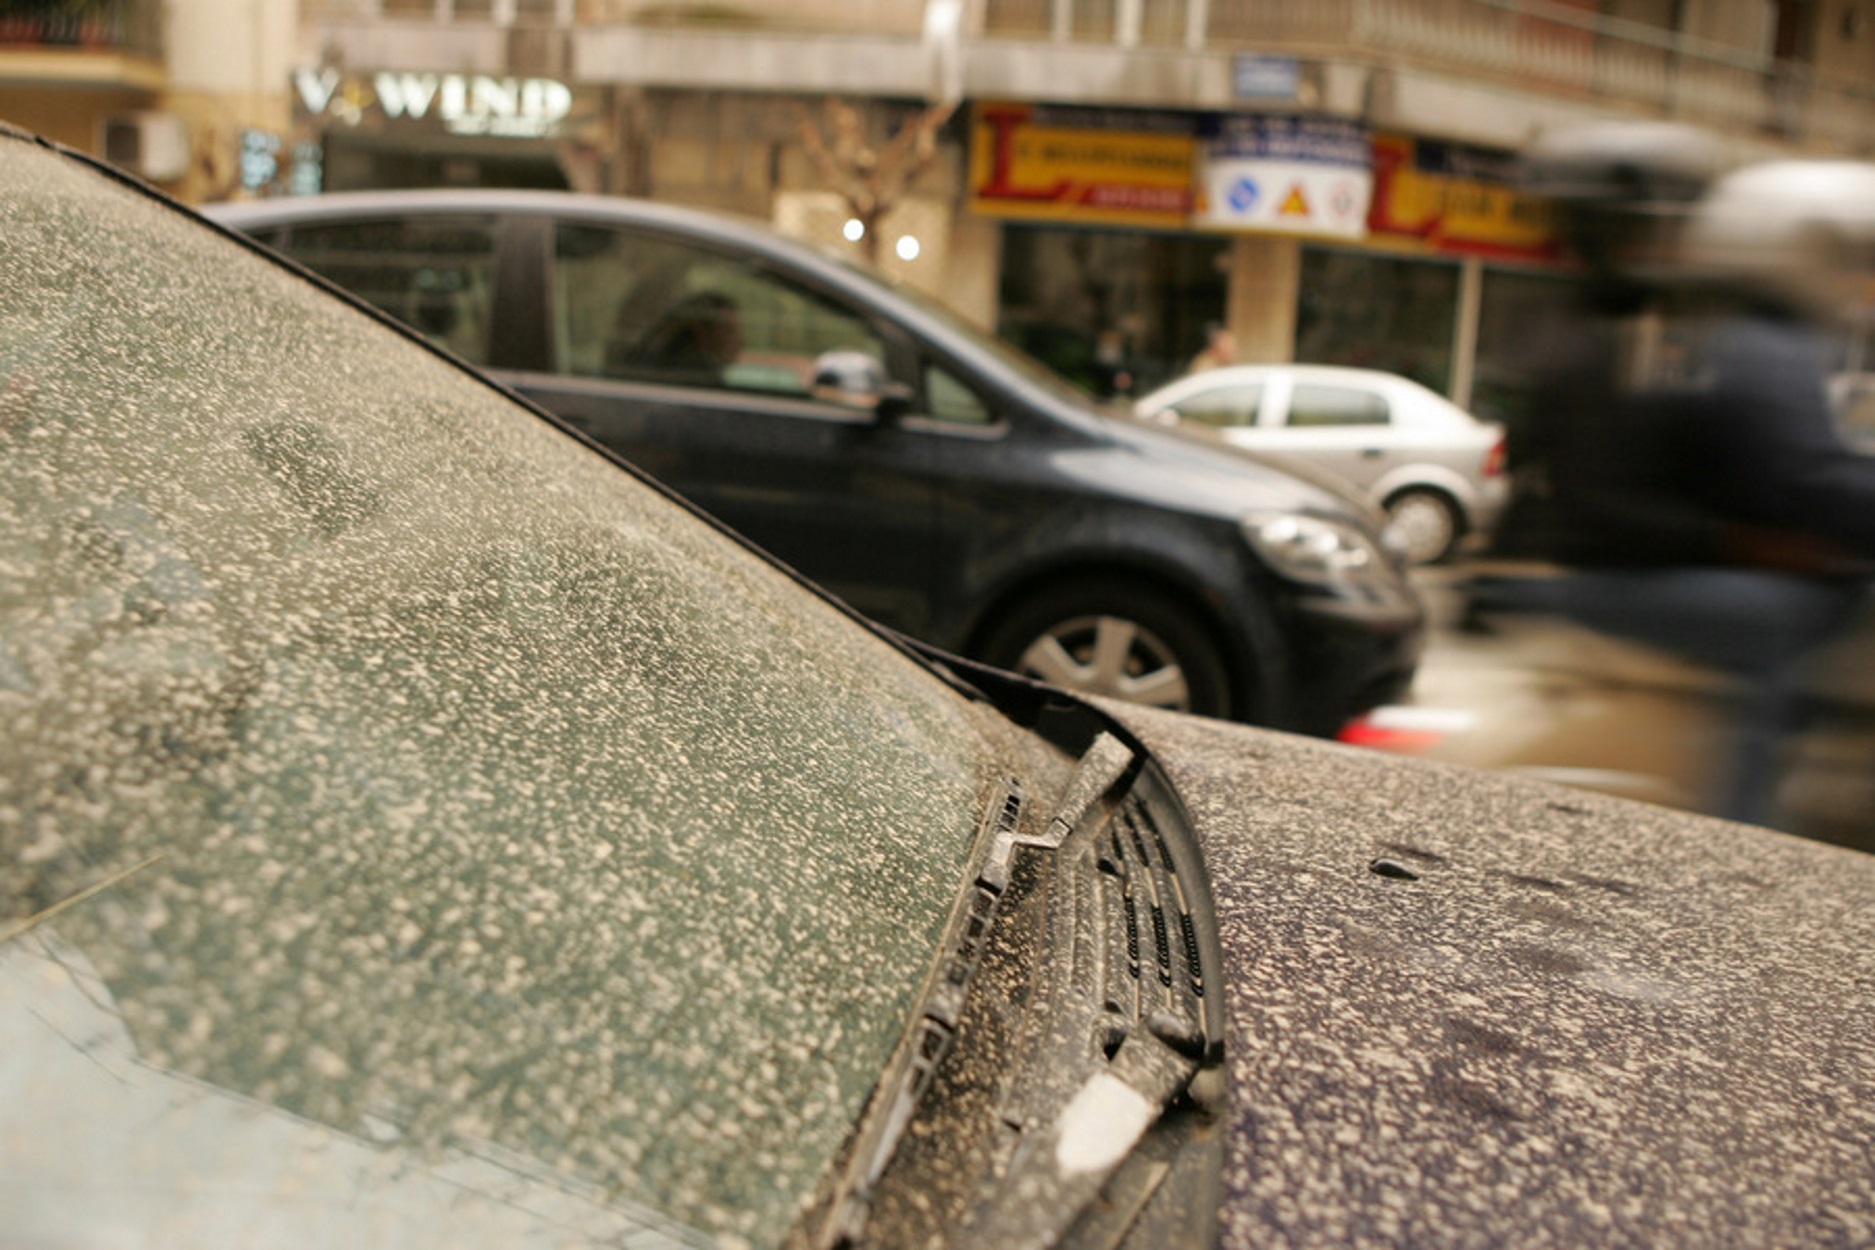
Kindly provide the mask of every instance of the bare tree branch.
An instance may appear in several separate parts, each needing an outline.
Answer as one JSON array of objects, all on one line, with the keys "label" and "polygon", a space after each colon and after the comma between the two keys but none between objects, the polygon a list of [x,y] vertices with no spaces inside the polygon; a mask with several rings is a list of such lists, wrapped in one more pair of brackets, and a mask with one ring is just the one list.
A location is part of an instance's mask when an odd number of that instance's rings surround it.
[{"label": "bare tree branch", "polygon": [[938,156],[937,136],[954,111],[954,105],[936,106],[922,110],[906,120],[881,152],[865,141],[863,119],[857,108],[831,97],[824,104],[825,127],[802,109],[796,127],[804,150],[828,186],[842,196],[851,212],[863,227],[862,250],[869,260],[878,260],[877,225]]}]

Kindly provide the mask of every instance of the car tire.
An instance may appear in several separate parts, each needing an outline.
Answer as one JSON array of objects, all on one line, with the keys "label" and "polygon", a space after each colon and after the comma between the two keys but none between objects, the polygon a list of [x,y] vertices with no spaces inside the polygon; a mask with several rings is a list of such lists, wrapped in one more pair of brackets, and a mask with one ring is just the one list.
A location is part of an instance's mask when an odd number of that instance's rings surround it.
[{"label": "car tire", "polygon": [[1086,580],[1054,585],[1017,604],[989,630],[978,653],[985,662],[1074,692],[1219,717],[1231,717],[1236,709],[1229,666],[1205,621],[1165,592],[1139,582]]},{"label": "car tire", "polygon": [[1437,564],[1449,558],[1455,550],[1463,531],[1463,521],[1455,502],[1442,492],[1424,488],[1403,490],[1390,497],[1385,504],[1390,529],[1402,543],[1408,560],[1415,565]]}]

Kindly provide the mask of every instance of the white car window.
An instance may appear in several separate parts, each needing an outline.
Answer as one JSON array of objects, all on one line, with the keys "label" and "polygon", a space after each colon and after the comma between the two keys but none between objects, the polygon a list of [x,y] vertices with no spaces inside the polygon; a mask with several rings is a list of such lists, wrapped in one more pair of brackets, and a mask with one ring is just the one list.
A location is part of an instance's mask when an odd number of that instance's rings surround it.
[{"label": "white car window", "polygon": [[1294,427],[1365,426],[1389,424],[1389,408],[1384,398],[1372,391],[1349,387],[1313,384],[1302,384],[1295,387],[1289,408],[1287,425]]},{"label": "white car window", "polygon": [[1264,390],[1262,384],[1230,384],[1202,391],[1176,403],[1175,410],[1182,421],[1216,428],[1255,425]]}]

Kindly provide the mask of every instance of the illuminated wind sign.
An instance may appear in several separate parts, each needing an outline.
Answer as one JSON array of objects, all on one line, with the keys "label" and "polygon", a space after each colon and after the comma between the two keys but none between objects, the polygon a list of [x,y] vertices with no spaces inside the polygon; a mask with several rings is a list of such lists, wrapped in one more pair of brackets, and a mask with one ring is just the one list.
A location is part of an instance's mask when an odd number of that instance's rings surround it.
[{"label": "illuminated wind sign", "polygon": [[330,119],[352,127],[384,121],[430,122],[452,134],[522,138],[553,137],[573,109],[573,91],[565,84],[551,79],[385,71],[369,75],[347,75],[329,67],[323,70],[303,69],[294,74],[294,87],[300,104],[311,117]]}]

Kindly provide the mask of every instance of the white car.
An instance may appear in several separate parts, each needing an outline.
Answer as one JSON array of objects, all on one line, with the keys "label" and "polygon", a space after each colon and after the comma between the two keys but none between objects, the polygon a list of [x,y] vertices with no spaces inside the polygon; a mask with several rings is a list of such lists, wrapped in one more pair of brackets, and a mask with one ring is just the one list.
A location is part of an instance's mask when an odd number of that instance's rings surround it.
[{"label": "white car", "polygon": [[1427,387],[1402,376],[1375,370],[1327,365],[1244,365],[1212,369],[1179,379],[1141,398],[1135,413],[1148,420],[1215,428],[1230,444],[1304,459],[1363,488],[1390,515],[1394,534],[1415,563],[1431,563],[1447,558],[1467,534],[1490,530],[1509,495],[1504,429],[1495,423],[1481,421]]}]

